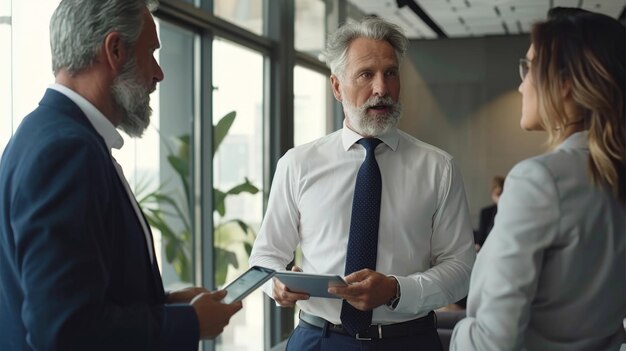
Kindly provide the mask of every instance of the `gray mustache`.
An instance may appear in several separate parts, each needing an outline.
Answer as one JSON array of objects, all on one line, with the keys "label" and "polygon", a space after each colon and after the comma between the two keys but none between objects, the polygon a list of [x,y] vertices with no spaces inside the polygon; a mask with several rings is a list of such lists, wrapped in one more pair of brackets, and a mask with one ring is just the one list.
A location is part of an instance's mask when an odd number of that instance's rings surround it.
[{"label": "gray mustache", "polygon": [[374,97],[369,99],[363,104],[362,108],[366,109],[375,106],[380,105],[384,105],[393,106],[397,103],[390,97]]}]

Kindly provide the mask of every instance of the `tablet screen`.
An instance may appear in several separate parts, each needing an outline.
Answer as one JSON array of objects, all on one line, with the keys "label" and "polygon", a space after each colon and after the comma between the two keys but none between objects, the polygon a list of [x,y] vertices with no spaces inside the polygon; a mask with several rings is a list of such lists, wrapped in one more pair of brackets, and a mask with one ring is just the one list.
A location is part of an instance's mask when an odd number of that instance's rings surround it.
[{"label": "tablet screen", "polygon": [[253,266],[247,271],[224,288],[227,292],[226,297],[221,301],[228,304],[242,300],[245,297],[273,276],[275,272],[274,270],[257,266]]}]

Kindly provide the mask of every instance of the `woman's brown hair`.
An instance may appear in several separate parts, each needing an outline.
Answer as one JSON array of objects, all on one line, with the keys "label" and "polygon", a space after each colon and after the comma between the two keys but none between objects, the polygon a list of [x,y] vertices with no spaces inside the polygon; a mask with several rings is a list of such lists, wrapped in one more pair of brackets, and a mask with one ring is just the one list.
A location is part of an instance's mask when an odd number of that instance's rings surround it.
[{"label": "woman's brown hair", "polygon": [[[588,131],[588,140],[590,156],[589,169],[592,182],[600,187],[608,187],[615,197],[624,205],[626,204],[626,167],[625,86],[626,28],[616,20],[608,16],[572,8],[553,8],[548,14],[548,19],[533,26],[531,40],[536,54],[531,63],[534,82],[538,96],[538,108],[542,124],[549,135],[548,143],[552,148],[564,140],[566,127],[571,124],[582,123]],[[568,89],[575,106],[574,116],[567,116],[563,95]]]}]

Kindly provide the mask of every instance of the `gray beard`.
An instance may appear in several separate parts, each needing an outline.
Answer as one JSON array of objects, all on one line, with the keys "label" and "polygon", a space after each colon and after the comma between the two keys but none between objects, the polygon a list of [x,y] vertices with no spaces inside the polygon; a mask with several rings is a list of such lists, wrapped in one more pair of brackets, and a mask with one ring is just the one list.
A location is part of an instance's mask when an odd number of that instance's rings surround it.
[{"label": "gray beard", "polygon": [[[401,116],[402,106],[400,102],[395,102],[389,97],[372,97],[365,102],[362,106],[358,107],[352,105],[345,100],[342,103],[348,124],[354,131],[363,136],[374,137],[384,135],[396,126]],[[371,116],[367,114],[367,109],[378,104],[385,104],[391,106],[391,110],[387,113],[380,115]]]},{"label": "gray beard", "polygon": [[122,116],[121,121],[118,127],[131,137],[141,137],[150,123],[150,118],[152,111],[150,104],[150,90],[145,88],[140,82],[137,76],[137,69],[136,60],[133,58],[126,63],[122,69],[122,73],[116,78],[111,88],[111,92],[114,104]]}]

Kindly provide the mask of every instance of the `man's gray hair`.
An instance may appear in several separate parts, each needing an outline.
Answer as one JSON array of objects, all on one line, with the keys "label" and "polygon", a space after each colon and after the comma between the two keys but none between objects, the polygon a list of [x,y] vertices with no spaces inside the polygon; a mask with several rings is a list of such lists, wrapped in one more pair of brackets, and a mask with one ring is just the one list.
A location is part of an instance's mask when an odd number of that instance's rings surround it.
[{"label": "man's gray hair", "polygon": [[50,23],[50,40],[52,59],[52,67],[55,75],[63,68],[73,75],[89,67],[102,47],[106,36],[112,32],[120,33],[123,43],[129,48],[133,46],[141,33],[143,25],[142,11],[146,7],[151,11],[155,10],[158,5],[158,0],[62,0],[52,16]]},{"label": "man's gray hair", "polygon": [[342,78],[346,68],[348,47],[352,41],[358,38],[363,38],[387,41],[395,50],[398,63],[400,63],[406,51],[408,44],[408,40],[400,27],[377,17],[367,17],[360,21],[345,24],[328,37],[327,44],[323,54],[328,65],[332,73]]}]

